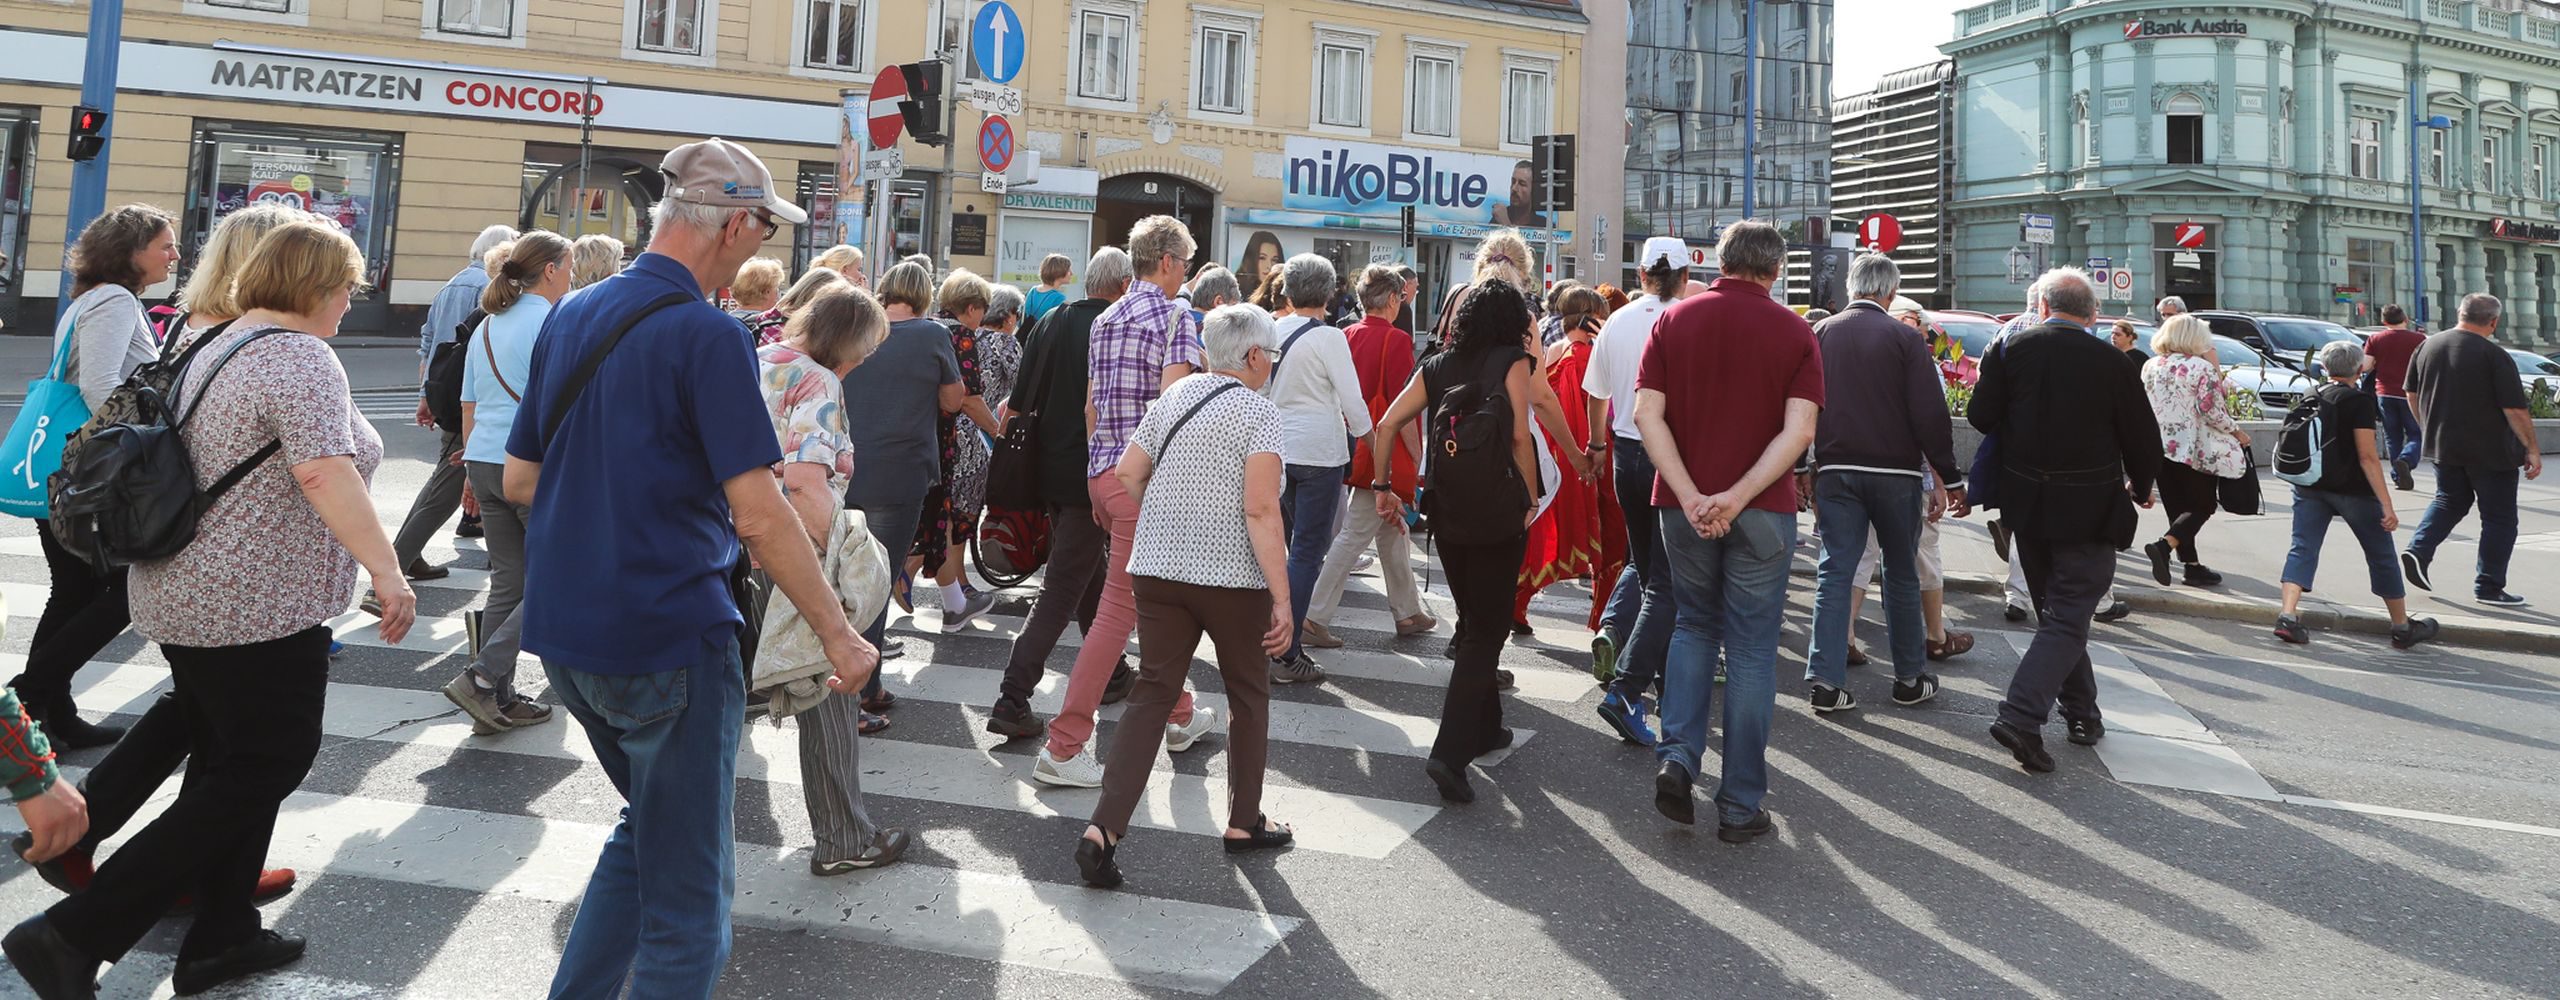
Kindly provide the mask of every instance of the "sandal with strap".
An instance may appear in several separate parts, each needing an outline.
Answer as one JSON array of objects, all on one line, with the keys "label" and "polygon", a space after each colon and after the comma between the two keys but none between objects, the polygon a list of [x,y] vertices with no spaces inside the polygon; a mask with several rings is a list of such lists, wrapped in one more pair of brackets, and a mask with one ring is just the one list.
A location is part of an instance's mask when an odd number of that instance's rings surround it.
[{"label": "sandal with strap", "polygon": [[1284,826],[1276,827],[1268,820],[1267,815],[1258,815],[1256,823],[1245,838],[1222,836],[1226,853],[1237,854],[1286,847],[1292,844],[1294,836],[1292,831]]},{"label": "sandal with strap", "polygon": [[[1102,834],[1107,844],[1099,844],[1080,835],[1075,853],[1075,859],[1083,880],[1088,886],[1107,889],[1120,887],[1124,880],[1115,859],[1118,840],[1106,832]],[[1089,825],[1089,829],[1098,829]]]}]

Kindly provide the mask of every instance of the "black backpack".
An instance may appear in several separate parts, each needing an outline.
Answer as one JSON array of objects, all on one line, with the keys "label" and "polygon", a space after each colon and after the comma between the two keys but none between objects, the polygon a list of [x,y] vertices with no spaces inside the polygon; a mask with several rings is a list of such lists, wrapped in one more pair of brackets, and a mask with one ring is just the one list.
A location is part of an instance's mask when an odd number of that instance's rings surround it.
[{"label": "black backpack", "polygon": [[456,329],[454,339],[436,347],[429,364],[424,393],[435,423],[442,430],[458,434],[462,428],[461,393],[466,374],[468,348],[473,335],[488,314],[476,307]]},{"label": "black backpack", "polygon": [[[228,323],[207,332],[173,362],[154,362],[137,371],[115,394],[128,398],[131,417],[90,431],[75,463],[67,464],[49,480],[53,530],[64,547],[100,570],[174,556],[194,540],[201,515],[255,467],[280,451],[280,441],[272,441],[232,468],[209,487],[198,489],[196,471],[181,433],[196,407],[190,404],[182,412],[177,398],[194,357],[227,329]],[[251,343],[289,330],[267,329],[253,334],[219,354],[203,385],[208,388],[230,358]]]},{"label": "black backpack", "polygon": [[1453,370],[1468,359],[1446,352],[1426,363],[1426,390],[1431,398],[1426,427],[1427,460],[1422,481],[1424,510],[1436,539],[1461,544],[1485,544],[1506,541],[1521,534],[1533,498],[1517,467],[1512,446],[1514,415],[1504,387],[1510,367],[1521,359],[1522,354],[1508,349],[1491,351],[1480,372],[1469,373]]},{"label": "black backpack", "polygon": [[2285,482],[2304,487],[2316,487],[2326,474],[2327,459],[2335,438],[2336,419],[2333,400],[2325,395],[2332,382],[2304,394],[2288,412],[2278,432],[2271,464],[2275,475]]}]

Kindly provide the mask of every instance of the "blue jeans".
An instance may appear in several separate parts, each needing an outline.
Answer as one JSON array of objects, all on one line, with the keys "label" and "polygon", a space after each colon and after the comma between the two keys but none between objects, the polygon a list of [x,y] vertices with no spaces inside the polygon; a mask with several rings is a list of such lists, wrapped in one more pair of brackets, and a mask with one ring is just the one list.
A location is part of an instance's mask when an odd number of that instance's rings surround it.
[{"label": "blue jeans", "polygon": [[1675,611],[1671,575],[1652,498],[1655,470],[1640,441],[1619,436],[1615,441],[1613,464],[1616,495],[1624,515],[1629,560],[1607,607],[1605,626],[1619,652],[1616,675],[1609,691],[1631,701],[1659,683],[1669,647]]},{"label": "blue jeans", "polygon": [[2372,593],[2386,600],[2404,599],[2406,591],[2390,533],[2381,527],[2381,503],[2375,498],[2297,487],[2293,507],[2291,543],[2280,581],[2311,592],[2330,519],[2344,519],[2358,542],[2367,561]]},{"label": "blue jeans", "polygon": [[2387,461],[2396,460],[2415,467],[2420,461],[2422,450],[2422,432],[2406,397],[2378,396],[2385,447],[2383,458]]},{"label": "blue jeans", "polygon": [[1883,576],[1882,597],[1897,680],[1909,681],[1921,676],[1926,666],[1927,642],[1917,571],[1923,480],[1916,476],[1837,470],[1818,473],[1814,485],[1816,518],[1822,536],[1808,669],[1817,680],[1835,687],[1847,686],[1845,654],[1850,643],[1852,592],[1865,586],[1856,573],[1871,527],[1879,545]]},{"label": "blue jeans", "polygon": [[1673,584],[1677,618],[1667,660],[1658,757],[1697,775],[1704,752],[1717,656],[1720,647],[1729,681],[1724,685],[1722,773],[1715,799],[1723,823],[1747,822],[1758,809],[1768,784],[1765,754],[1774,707],[1776,663],[1790,562],[1797,530],[1794,516],[1752,508],[1739,513],[1723,538],[1701,538],[1678,508],[1657,511]]},{"label": "blue jeans", "polygon": [[734,868],[733,804],[744,700],[743,664],[735,641],[705,642],[692,665],[659,673],[623,676],[590,673],[544,664],[552,689],[585,732],[608,776],[627,802],[606,843],[569,934],[549,995],[554,1000],[613,1000],[629,982],[631,1000],[710,998],[730,953]]},{"label": "blue jeans", "polygon": [[2504,592],[2508,567],[2518,532],[2518,495],[2520,471],[2514,468],[2486,469],[2436,465],[2436,491],[2408,549],[2423,561],[2431,560],[2437,550],[2477,502],[2480,518],[2475,595],[2485,595]]},{"label": "blue jeans", "polygon": [[1334,537],[1334,524],[1344,489],[1345,465],[1321,466],[1291,464],[1286,466],[1282,509],[1288,537],[1287,567],[1294,625],[1285,658],[1296,658],[1301,652],[1297,630],[1303,627],[1315,585]]}]

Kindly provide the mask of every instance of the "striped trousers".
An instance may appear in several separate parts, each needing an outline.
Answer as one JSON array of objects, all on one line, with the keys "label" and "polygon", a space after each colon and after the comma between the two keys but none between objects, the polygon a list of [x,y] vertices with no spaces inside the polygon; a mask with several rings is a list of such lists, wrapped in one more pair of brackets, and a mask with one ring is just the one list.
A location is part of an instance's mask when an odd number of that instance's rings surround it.
[{"label": "striped trousers", "polygon": [[814,860],[823,863],[855,858],[868,846],[879,829],[866,811],[860,783],[859,746],[859,697],[835,692],[813,707],[792,717],[799,730],[799,753],[806,810],[815,841]]}]

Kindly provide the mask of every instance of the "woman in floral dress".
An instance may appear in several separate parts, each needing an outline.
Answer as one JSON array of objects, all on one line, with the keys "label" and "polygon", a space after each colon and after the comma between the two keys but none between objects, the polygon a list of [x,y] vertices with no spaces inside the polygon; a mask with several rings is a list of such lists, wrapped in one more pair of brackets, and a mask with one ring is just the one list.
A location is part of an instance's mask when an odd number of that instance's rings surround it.
[{"label": "woman in floral dress", "polygon": [[[942,476],[924,498],[922,516],[908,562],[911,579],[930,575],[941,588],[947,630],[982,611],[993,599],[968,593],[962,582],[967,532],[975,523],[974,508],[963,518],[961,483],[971,477],[962,442],[965,437],[1002,433],[989,405],[981,347],[983,340],[981,328],[993,294],[990,283],[964,269],[952,271],[941,286],[936,300],[952,337],[965,394],[960,412],[939,417]],[[982,449],[974,468],[978,495],[982,498],[986,462]],[[1018,345],[1011,354],[1018,364]]]}]

